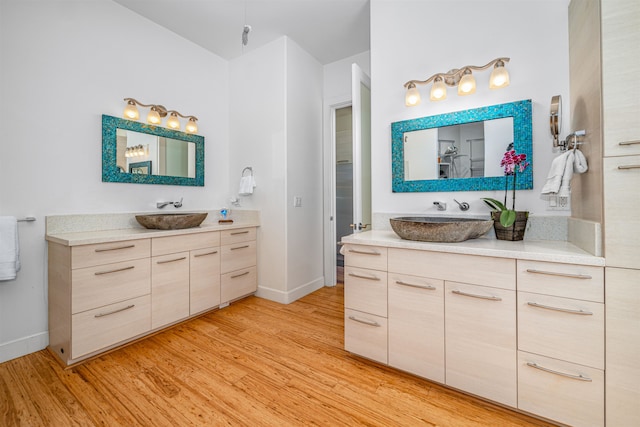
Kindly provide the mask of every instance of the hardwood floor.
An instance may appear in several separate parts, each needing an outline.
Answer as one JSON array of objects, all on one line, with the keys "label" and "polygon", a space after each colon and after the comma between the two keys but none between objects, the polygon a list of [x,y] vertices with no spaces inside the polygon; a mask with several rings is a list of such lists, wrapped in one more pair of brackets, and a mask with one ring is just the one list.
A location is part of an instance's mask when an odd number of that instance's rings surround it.
[{"label": "hardwood floor", "polygon": [[267,300],[251,297],[73,368],[64,371],[46,350],[0,364],[0,426],[179,426],[196,425],[219,426],[289,426],[308,425],[341,426],[363,425],[374,426],[544,426],[548,424],[467,396],[421,379],[353,356],[343,350],[343,286],[324,288],[289,305],[281,305]]}]

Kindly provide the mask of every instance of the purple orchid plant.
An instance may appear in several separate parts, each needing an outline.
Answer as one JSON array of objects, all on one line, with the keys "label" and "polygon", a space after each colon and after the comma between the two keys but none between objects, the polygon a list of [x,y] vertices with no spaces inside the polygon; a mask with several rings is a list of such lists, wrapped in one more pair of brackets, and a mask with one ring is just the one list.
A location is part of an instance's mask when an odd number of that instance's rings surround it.
[{"label": "purple orchid plant", "polygon": [[[503,227],[508,227],[514,224],[516,217],[515,205],[516,195],[516,177],[518,172],[523,173],[530,164],[527,160],[526,154],[517,154],[515,150],[507,150],[504,154],[499,166],[504,167],[505,183],[505,188],[504,203],[492,198],[483,198],[482,200],[493,209],[501,212],[500,218],[500,222]],[[507,200],[509,176],[512,176],[513,183],[512,204],[511,210],[507,208]]]}]

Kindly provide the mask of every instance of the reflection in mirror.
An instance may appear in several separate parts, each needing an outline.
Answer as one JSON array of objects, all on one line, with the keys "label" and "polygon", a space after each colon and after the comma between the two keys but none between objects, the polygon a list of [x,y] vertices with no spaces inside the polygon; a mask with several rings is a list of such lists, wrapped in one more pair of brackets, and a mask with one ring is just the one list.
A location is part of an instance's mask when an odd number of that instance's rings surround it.
[{"label": "reflection in mirror", "polygon": [[204,137],[124,119],[103,115],[103,152],[102,157],[104,182],[159,184],[197,186],[204,186]]},{"label": "reflection in mirror", "polygon": [[405,181],[493,176],[500,176],[503,172],[498,162],[491,162],[485,163],[485,158],[491,159],[502,158],[503,154],[513,142],[513,117],[503,118],[413,131],[404,133],[404,165]]},{"label": "reflection in mirror", "polygon": [[[532,159],[532,116],[530,99],[511,103],[497,105],[392,123],[392,168],[393,178],[392,187],[394,192],[467,191],[494,190],[504,189],[504,177],[500,162],[505,151],[512,148]],[[533,177],[531,167],[517,176],[516,189],[533,189]]]},{"label": "reflection in mirror", "polygon": [[132,166],[142,162],[149,162],[150,169],[148,174],[155,175],[195,178],[195,143],[122,129],[117,129],[117,163],[119,171],[132,173]]}]

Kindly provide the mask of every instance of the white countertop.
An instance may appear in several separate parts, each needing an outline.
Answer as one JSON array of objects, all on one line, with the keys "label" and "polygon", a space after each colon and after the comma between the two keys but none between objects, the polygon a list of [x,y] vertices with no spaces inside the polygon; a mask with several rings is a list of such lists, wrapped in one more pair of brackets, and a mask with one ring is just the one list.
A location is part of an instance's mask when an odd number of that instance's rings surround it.
[{"label": "white countertop", "polygon": [[133,228],[93,231],[88,231],[47,234],[45,237],[47,241],[61,244],[67,246],[72,246],[131,240],[158,237],[191,234],[249,227],[258,227],[260,224],[256,221],[235,221],[229,224],[203,223],[198,227],[186,229],[174,230],[164,230],[137,228]]},{"label": "white countertop", "polygon": [[563,241],[537,240],[509,241],[496,240],[483,237],[456,243],[438,243],[404,240],[398,237],[393,231],[373,230],[342,237],[342,243],[346,243],[397,248],[487,256],[518,259],[598,266],[605,266],[605,258],[594,256],[570,243]]}]

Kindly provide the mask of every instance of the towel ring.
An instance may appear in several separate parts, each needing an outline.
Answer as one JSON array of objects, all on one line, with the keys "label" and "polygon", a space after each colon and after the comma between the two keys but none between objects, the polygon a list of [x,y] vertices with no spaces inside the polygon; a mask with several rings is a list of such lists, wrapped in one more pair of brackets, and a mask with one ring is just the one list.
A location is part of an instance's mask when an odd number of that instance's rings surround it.
[{"label": "towel ring", "polygon": [[243,177],[246,175],[244,175],[247,170],[250,172],[250,176],[253,176],[253,171],[252,167],[245,167],[242,172],[241,176]]}]

